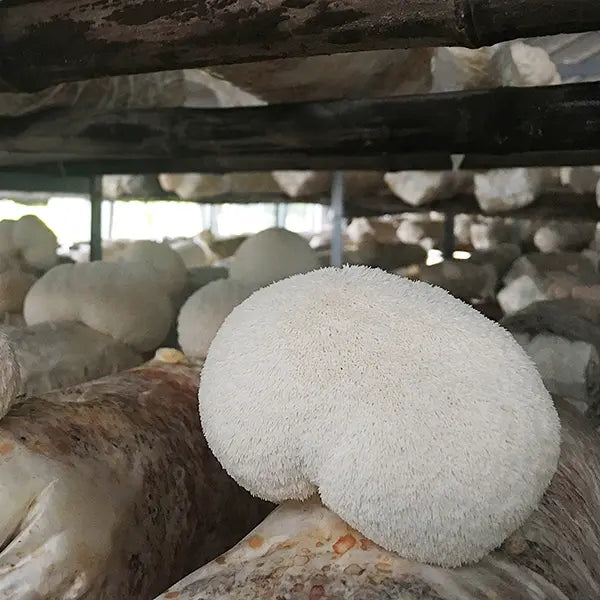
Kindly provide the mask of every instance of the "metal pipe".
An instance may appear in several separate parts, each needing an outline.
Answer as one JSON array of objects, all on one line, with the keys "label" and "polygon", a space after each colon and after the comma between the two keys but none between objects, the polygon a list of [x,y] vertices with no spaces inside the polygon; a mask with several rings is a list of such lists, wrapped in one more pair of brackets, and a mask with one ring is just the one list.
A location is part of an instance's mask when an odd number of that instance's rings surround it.
[{"label": "metal pipe", "polygon": [[114,223],[114,216],[115,202],[116,201],[112,200],[109,203],[109,213],[108,234],[108,238],[110,241],[113,237]]},{"label": "metal pipe", "polygon": [[453,256],[455,249],[454,217],[454,212],[448,212],[445,214],[442,246],[442,254],[444,258],[448,260],[453,258]]},{"label": "metal pipe", "polygon": [[332,227],[331,256],[331,265],[335,267],[341,267],[343,262],[343,242],[342,237],[344,221],[344,194],[345,190],[344,173],[340,171],[334,173],[332,182],[331,193]]},{"label": "metal pipe", "polygon": [[287,211],[287,205],[280,203],[276,203],[275,207],[276,215],[276,226],[279,228],[285,228],[286,223]]},{"label": "metal pipe", "polygon": [[92,176],[89,180],[89,191],[91,210],[90,250],[90,261],[102,260],[102,235],[101,231],[102,223],[102,176]]},{"label": "metal pipe", "polygon": [[217,235],[219,234],[218,227],[218,221],[217,206],[213,204],[210,204],[209,209],[209,229],[212,234]]}]

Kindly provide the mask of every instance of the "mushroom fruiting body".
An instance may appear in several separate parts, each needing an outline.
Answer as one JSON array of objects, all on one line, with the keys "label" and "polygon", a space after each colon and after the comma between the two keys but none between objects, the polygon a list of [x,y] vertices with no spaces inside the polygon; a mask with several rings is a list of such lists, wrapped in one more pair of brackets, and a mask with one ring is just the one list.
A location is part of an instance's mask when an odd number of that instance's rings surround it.
[{"label": "mushroom fruiting body", "polygon": [[474,194],[481,209],[486,212],[499,212],[512,210],[525,207],[534,202],[542,190],[544,182],[544,170],[538,169],[514,168],[516,169],[501,169],[491,170],[485,173],[477,173],[474,177]]},{"label": "mushroom fruiting body", "polygon": [[555,85],[561,83],[561,77],[556,66],[545,49],[529,45],[520,41],[499,44],[494,48],[490,68],[497,83],[501,85],[519,87]]},{"label": "mushroom fruiting body", "polygon": [[472,184],[473,174],[457,171],[443,171],[439,172],[421,171],[402,171],[386,173],[384,179],[392,192],[403,201],[412,206],[420,206],[429,204],[435,201],[450,198],[459,192],[468,188]]},{"label": "mushroom fruiting body", "polygon": [[169,174],[165,173],[158,176],[158,180],[164,191],[173,192],[180,198],[184,200],[196,200],[220,195],[227,192],[227,178],[221,175],[199,174],[190,173],[184,174]]},{"label": "mushroom fruiting body", "polygon": [[36,282],[30,290],[24,302],[24,317],[28,325],[51,321],[79,321],[91,328],[125,343],[140,351],[154,350],[165,339],[173,318],[173,311],[167,292],[161,285],[154,271],[144,264],[136,263],[111,263],[99,262],[61,265],[52,269]]},{"label": "mushroom fruiting body", "polygon": [[207,244],[206,244],[201,240],[196,241],[187,239],[174,242],[171,244],[171,248],[180,256],[186,268],[202,267],[211,264],[214,259]]},{"label": "mushroom fruiting body", "polygon": [[139,240],[128,245],[117,255],[117,259],[125,262],[144,263],[155,271],[162,285],[170,296],[178,296],[185,286],[187,281],[187,270],[184,262],[177,252],[168,245],[147,240]]},{"label": "mushroom fruiting body", "polygon": [[208,284],[190,296],[181,309],[178,320],[178,337],[180,345],[186,355],[194,357],[206,357],[208,350],[213,339],[223,322],[233,309],[251,294],[253,290],[240,283],[230,279],[221,279]]},{"label": "mushroom fruiting body", "polygon": [[58,259],[56,252],[58,245],[56,236],[39,218],[33,215],[26,215],[16,221],[12,220],[5,220],[0,222],[0,254],[9,255],[20,255],[27,265],[42,270],[47,270],[57,264]]},{"label": "mushroom fruiting body", "polygon": [[441,289],[364,267],[330,268],[290,278],[256,292],[231,313],[213,340],[204,369],[199,392],[201,419],[209,445],[226,470],[252,493],[267,500],[306,499],[319,492],[322,502],[360,532],[387,549],[414,560],[452,567],[478,560],[503,542],[533,511],[555,472],[559,454],[560,426],[552,401],[530,359],[509,333]]},{"label": "mushroom fruiting body", "polygon": [[316,253],[310,246],[309,242],[296,233],[280,228],[271,228],[263,231],[245,240],[236,251],[230,267],[230,277],[250,287],[259,288],[295,274],[304,273],[319,268],[320,264]]}]

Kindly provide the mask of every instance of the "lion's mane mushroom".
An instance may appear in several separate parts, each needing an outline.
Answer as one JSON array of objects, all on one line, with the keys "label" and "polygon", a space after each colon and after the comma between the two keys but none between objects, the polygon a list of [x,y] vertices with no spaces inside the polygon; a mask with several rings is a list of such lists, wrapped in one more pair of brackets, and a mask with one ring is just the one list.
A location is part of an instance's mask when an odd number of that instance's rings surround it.
[{"label": "lion's mane mushroom", "polygon": [[255,288],[259,288],[295,274],[305,273],[320,267],[318,256],[303,237],[291,231],[281,228],[271,228],[258,233],[244,241],[237,250],[230,267],[230,277],[244,284]]},{"label": "lion's mane mushroom", "polygon": [[18,220],[6,220],[0,221],[0,255],[7,257],[18,257],[31,268],[42,270],[47,270],[57,264],[58,260],[56,253],[58,245],[56,236],[39,218],[33,215],[26,215]]},{"label": "lion's mane mushroom", "polygon": [[257,496],[277,502],[320,494],[323,503],[366,537],[406,558],[450,567],[477,561],[504,541],[534,510],[556,471],[560,441],[560,425],[554,405],[530,359],[508,332],[440,289],[362,266],[338,270],[331,268],[293,277],[256,292],[229,315],[212,343],[203,372],[199,394],[202,423],[209,445],[226,470],[243,486]]},{"label": "lion's mane mushroom", "polygon": [[173,241],[170,246],[181,258],[186,268],[187,269],[201,267],[209,265],[214,262],[215,258],[208,245],[201,239],[194,240],[190,239]]},{"label": "lion's mane mushroom", "polygon": [[167,292],[154,271],[142,263],[110,263],[100,262],[61,265],[52,269],[36,282],[30,290],[24,302],[24,315],[27,325],[51,321],[79,321],[91,328],[125,343],[142,352],[156,349],[166,337],[173,318],[173,310]]},{"label": "lion's mane mushroom", "polygon": [[7,336],[2,332],[0,332],[0,418],[4,417],[10,408],[14,399],[20,391],[21,383],[20,371],[16,356],[10,344]]},{"label": "lion's mane mushroom", "polygon": [[16,221],[12,227],[13,243],[25,262],[32,267],[42,270],[48,270],[58,263],[58,258],[56,252],[58,245],[56,236],[39,218],[33,215],[26,215]]},{"label": "lion's mane mushroom", "polygon": [[160,243],[147,240],[139,240],[125,246],[116,256],[116,260],[145,264],[155,270],[167,292],[172,297],[177,297],[183,290],[187,282],[187,270],[184,261],[175,250],[165,243]]},{"label": "lion's mane mushroom", "polygon": [[190,296],[180,311],[178,319],[178,338],[180,346],[186,355],[199,358],[205,358],[211,343],[218,330],[231,311],[251,294],[253,290],[242,284],[230,279],[224,279],[211,282]]}]

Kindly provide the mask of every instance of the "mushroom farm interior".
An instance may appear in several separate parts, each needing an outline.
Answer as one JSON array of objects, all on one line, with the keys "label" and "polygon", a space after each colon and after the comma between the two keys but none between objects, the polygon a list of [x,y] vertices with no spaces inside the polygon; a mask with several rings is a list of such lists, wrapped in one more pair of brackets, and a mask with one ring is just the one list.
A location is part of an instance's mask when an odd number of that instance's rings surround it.
[{"label": "mushroom farm interior", "polygon": [[2,0],[0,12],[0,600],[599,600],[600,591],[600,8],[595,0]]}]

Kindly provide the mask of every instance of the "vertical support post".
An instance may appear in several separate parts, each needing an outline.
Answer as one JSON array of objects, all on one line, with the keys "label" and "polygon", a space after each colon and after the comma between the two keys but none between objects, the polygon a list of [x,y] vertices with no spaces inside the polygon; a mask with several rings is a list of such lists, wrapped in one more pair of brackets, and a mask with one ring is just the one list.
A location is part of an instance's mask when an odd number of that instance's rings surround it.
[{"label": "vertical support post", "polygon": [[284,203],[275,203],[276,219],[276,226],[279,228],[285,228],[287,213],[287,205]]},{"label": "vertical support post", "polygon": [[218,228],[217,207],[215,204],[211,204],[209,210],[209,224],[210,222],[209,228],[210,232],[214,234],[214,235],[218,235]]},{"label": "vertical support post", "polygon": [[320,205],[320,212],[319,210],[320,217],[320,233],[328,228],[330,224],[330,220],[331,216],[330,211],[326,204],[322,204],[324,205]]},{"label": "vertical support post", "polygon": [[442,252],[444,259],[452,259],[455,250],[454,217],[455,216],[453,212],[446,212],[445,216],[443,233]]},{"label": "vertical support post", "polygon": [[331,265],[335,267],[341,267],[343,262],[343,239],[342,239],[344,219],[344,202],[345,188],[344,173],[340,171],[334,173],[332,182],[331,193],[332,227],[331,256]]},{"label": "vertical support post", "polygon": [[89,180],[91,215],[90,248],[90,261],[102,260],[102,237],[101,233],[102,221],[102,176],[92,176]]},{"label": "vertical support post", "polygon": [[109,203],[109,213],[108,234],[108,238],[110,241],[113,237],[114,221],[114,214],[115,202],[116,201],[112,200]]},{"label": "vertical support post", "polygon": [[202,223],[202,230],[210,230],[210,205],[206,204],[199,203],[201,209]]}]

